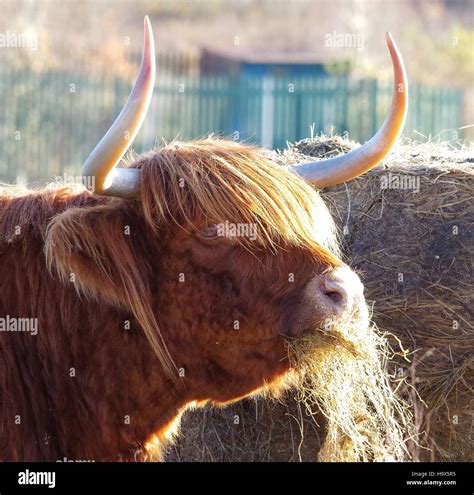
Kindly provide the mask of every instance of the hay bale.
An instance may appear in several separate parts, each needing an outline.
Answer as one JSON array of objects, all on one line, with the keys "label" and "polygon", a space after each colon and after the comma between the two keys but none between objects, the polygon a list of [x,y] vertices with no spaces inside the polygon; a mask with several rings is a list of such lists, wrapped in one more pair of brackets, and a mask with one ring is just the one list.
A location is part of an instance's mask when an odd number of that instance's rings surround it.
[{"label": "hay bale", "polygon": [[[406,142],[380,166],[352,182],[324,191],[323,196],[342,230],[343,249],[351,266],[360,273],[366,287],[366,299],[374,302],[374,319],[380,330],[390,332],[393,349],[404,349],[393,356],[390,369],[400,381],[399,393],[413,405],[419,436],[418,442],[410,445],[414,460],[472,460],[474,400],[474,331],[472,321],[472,228],[474,187],[473,176],[473,149],[456,149],[448,144]],[[315,460],[324,435],[324,424],[316,425],[290,397],[280,404],[251,399],[222,410],[196,411],[187,415],[182,426],[183,435],[169,455],[169,460],[282,461]],[[339,137],[322,137],[298,142],[282,153],[273,153],[272,157],[284,165],[316,157],[336,156],[356,145]]]},{"label": "hay bale", "polygon": [[184,417],[181,428],[182,433],[177,443],[172,446],[167,456],[167,461],[240,462],[268,462],[272,461],[291,462],[314,460],[324,440],[325,421],[322,416],[309,420],[304,405],[293,400],[281,402],[259,399],[248,399],[222,409],[207,408],[190,412]]}]

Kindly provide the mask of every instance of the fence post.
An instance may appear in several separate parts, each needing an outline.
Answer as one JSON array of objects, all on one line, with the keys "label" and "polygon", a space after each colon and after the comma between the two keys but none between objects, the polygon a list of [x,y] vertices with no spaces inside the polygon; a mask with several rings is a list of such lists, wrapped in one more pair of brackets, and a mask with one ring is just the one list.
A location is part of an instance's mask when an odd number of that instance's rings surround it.
[{"label": "fence post", "polygon": [[416,116],[415,123],[413,127],[417,129],[419,131],[421,131],[421,124],[422,120],[421,118],[421,114],[422,100],[421,102],[422,95],[420,90],[420,86],[418,84],[414,84],[413,87],[413,97],[415,94],[415,87],[416,89],[416,96],[415,98],[411,97],[416,101]]},{"label": "fence post", "polygon": [[371,86],[371,121],[372,119],[371,126],[371,135],[375,135],[378,129],[377,122],[377,97],[378,87],[377,80],[373,78]]},{"label": "fence post", "polygon": [[230,123],[227,125],[228,129],[223,129],[234,136],[236,132],[240,141],[243,124],[242,118],[244,101],[243,95],[247,96],[249,90],[248,87],[247,82],[240,74],[237,76],[235,75],[227,76],[226,80],[227,88],[227,97],[230,101],[229,109],[230,108],[229,116],[227,120]]},{"label": "fence post", "polygon": [[273,125],[274,103],[273,97],[274,81],[272,75],[264,75],[262,89],[262,117],[261,126],[262,146],[268,149],[272,149],[273,145]]},{"label": "fence post", "polygon": [[[455,114],[454,122],[458,118],[459,123],[459,116],[461,116],[461,122],[463,123],[467,121],[467,107],[465,104],[465,92],[461,89],[455,89],[455,111],[454,116]],[[461,139],[467,139],[467,133],[465,130]]]},{"label": "fence post", "polygon": [[348,112],[350,100],[350,94],[351,88],[349,84],[349,78],[347,73],[344,73],[341,80],[342,82],[342,122],[340,132],[343,134],[349,131]]},{"label": "fence post", "polygon": [[300,87],[297,90],[295,95],[296,97],[295,119],[295,123],[296,129],[294,129],[294,134],[296,142],[297,141],[303,138],[302,131],[302,108],[303,90],[303,85],[301,79],[299,82]]}]

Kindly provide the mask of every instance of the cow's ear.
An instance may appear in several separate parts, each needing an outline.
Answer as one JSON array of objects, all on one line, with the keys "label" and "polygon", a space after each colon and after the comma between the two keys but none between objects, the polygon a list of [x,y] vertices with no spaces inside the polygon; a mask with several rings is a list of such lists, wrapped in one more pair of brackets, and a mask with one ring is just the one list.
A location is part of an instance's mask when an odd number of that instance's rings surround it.
[{"label": "cow's ear", "polygon": [[121,306],[129,307],[130,294],[134,293],[138,297],[149,299],[147,266],[145,260],[139,261],[139,246],[133,244],[137,236],[133,234],[130,219],[124,210],[106,205],[87,208],[77,208],[69,209],[53,218],[48,227],[44,249],[47,263],[52,274],[57,273],[65,284],[73,284],[77,291],[87,296],[112,302]]},{"label": "cow's ear", "polygon": [[73,284],[80,294],[111,303],[130,311],[139,322],[165,369],[171,371],[172,361],[167,351],[151,307],[150,280],[150,268],[147,264],[144,247],[144,232],[133,232],[141,227],[129,211],[119,206],[100,205],[89,208],[77,208],[69,209],[53,218],[48,227],[44,250],[48,266],[53,275],[57,274],[65,284]]}]

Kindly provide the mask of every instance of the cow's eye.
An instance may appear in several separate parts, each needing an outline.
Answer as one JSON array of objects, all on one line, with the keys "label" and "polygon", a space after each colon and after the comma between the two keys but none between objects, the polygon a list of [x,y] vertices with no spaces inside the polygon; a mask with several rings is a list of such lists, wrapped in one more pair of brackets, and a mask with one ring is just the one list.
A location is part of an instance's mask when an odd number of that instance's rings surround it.
[{"label": "cow's eye", "polygon": [[219,233],[217,224],[212,224],[203,229],[200,233],[203,238],[208,239],[212,239],[218,237]]}]

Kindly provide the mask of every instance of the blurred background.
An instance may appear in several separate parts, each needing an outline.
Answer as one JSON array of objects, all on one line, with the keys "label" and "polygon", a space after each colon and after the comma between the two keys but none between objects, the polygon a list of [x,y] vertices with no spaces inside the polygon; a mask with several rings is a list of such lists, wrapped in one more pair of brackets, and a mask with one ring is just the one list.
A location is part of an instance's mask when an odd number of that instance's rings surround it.
[{"label": "blurred background", "polygon": [[83,161],[117,115],[129,93],[140,62],[143,34],[143,16],[148,13],[154,28],[157,53],[157,82],[150,112],[134,147],[139,152],[173,138],[194,138],[214,133],[272,148],[285,148],[287,143],[323,132],[344,134],[360,143],[370,138],[382,122],[390,103],[392,88],[392,68],[385,40],[385,31],[391,31],[404,57],[410,83],[410,109],[405,135],[422,141],[444,139],[456,146],[473,139],[474,109],[474,9],[472,1],[464,0],[267,0],[123,0],[109,1],[59,0],[0,0],[0,94],[2,109],[0,116],[0,180],[25,182],[67,173],[78,174]]}]

